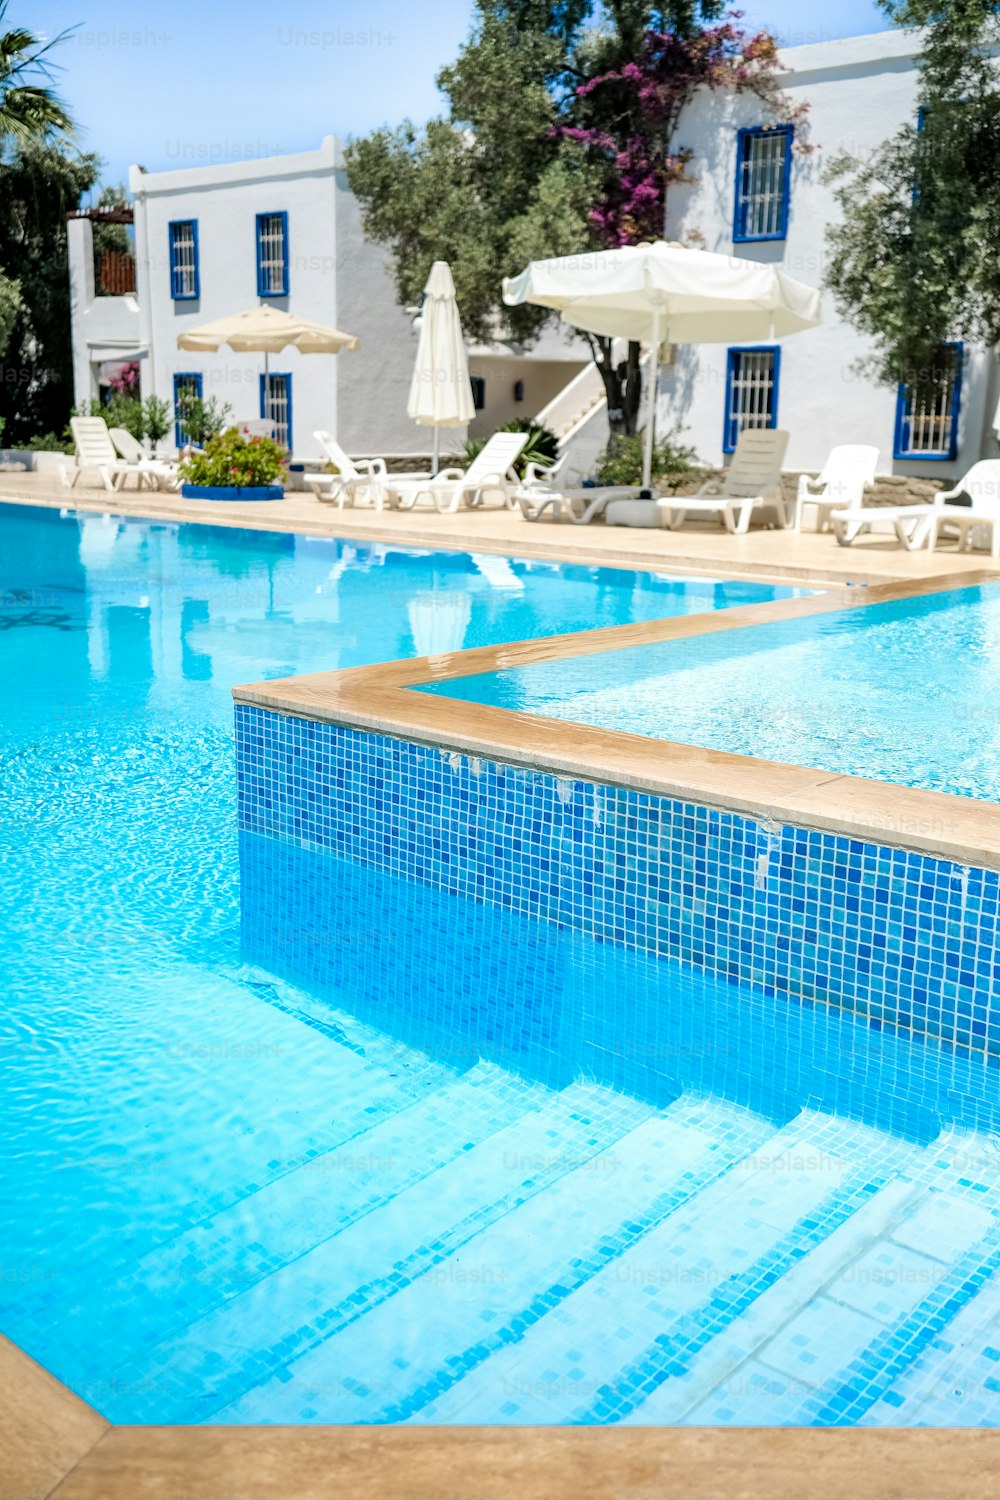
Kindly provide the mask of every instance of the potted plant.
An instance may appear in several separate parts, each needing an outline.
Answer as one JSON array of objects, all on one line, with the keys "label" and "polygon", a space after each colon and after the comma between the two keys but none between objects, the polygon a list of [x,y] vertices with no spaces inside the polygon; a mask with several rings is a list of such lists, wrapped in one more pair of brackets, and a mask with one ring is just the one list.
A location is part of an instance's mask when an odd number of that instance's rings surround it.
[{"label": "potted plant", "polygon": [[180,466],[182,481],[181,495],[187,498],[230,501],[261,501],[282,499],[284,492],[281,480],[286,453],[282,447],[269,438],[243,436],[235,427],[209,437],[203,450],[190,452]]}]

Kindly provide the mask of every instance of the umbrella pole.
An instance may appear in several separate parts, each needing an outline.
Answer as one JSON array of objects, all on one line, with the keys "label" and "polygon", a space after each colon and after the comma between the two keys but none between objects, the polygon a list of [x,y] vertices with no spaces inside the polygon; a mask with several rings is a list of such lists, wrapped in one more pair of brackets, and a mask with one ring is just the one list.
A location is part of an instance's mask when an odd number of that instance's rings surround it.
[{"label": "umbrella pole", "polygon": [[657,394],[659,349],[661,337],[660,326],[660,307],[654,307],[649,383],[649,394],[645,436],[642,478],[642,488],[651,489],[651,474]]},{"label": "umbrella pole", "polygon": [[435,421],[434,428],[432,468],[432,474],[436,475],[439,469],[440,463],[440,425]]},{"label": "umbrella pole", "polygon": [[265,349],[264,354],[264,365],[263,396],[261,416],[264,420],[270,420],[270,406],[271,408],[269,377],[269,353]]}]

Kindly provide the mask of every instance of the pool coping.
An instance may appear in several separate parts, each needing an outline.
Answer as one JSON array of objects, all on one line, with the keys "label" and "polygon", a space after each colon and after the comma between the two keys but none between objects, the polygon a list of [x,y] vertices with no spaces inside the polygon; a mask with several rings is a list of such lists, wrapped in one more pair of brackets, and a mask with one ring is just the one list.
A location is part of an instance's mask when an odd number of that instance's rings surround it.
[{"label": "pool coping", "polygon": [[647,1500],[679,1495],[691,1500],[800,1500],[804,1470],[810,1473],[809,1494],[817,1500],[842,1500],[847,1494],[870,1500],[981,1500],[988,1478],[1000,1483],[1000,1433],[985,1429],[819,1428],[426,1427],[136,1426],[111,1424],[9,1340],[0,1335],[0,1460],[5,1500],[229,1500],[325,1500],[332,1494],[386,1500],[523,1500]]},{"label": "pool coping", "polygon": [[413,688],[464,677],[624,648],[707,635],[997,583],[996,574],[986,570],[867,587],[832,589],[812,595],[628,625],[603,628],[374,665],[234,686],[234,701],[279,713],[379,733],[399,740],[572,779],[629,788],[754,817],[778,825],[793,825],[929,854],[961,864],[1000,869],[1000,804],[747,756],[417,692]]},{"label": "pool coping", "polygon": [[[314,517],[278,515],[265,506],[261,515],[218,502],[182,502],[176,494],[146,490],[104,492],[68,491],[53,494],[0,492],[0,504],[31,506],[63,512],[106,515],[158,523],[210,526],[335,539],[344,542],[463,553],[477,553],[529,560],[722,580],[745,581],[823,588],[853,585],[880,585],[896,581],[875,565],[878,554],[870,552],[865,566],[865,547],[831,549],[829,566],[797,560],[760,561],[746,558],[711,558],[697,552],[703,532],[690,531],[691,555],[652,554],[642,543],[651,533],[639,530],[636,545],[611,551],[596,540],[601,528],[524,523],[516,538],[503,539],[477,534],[471,528],[458,534],[440,529],[440,516],[409,512],[369,512],[328,508]],[[459,512],[459,517],[475,520],[480,512]],[[391,529],[380,520],[385,515],[392,517]]]}]

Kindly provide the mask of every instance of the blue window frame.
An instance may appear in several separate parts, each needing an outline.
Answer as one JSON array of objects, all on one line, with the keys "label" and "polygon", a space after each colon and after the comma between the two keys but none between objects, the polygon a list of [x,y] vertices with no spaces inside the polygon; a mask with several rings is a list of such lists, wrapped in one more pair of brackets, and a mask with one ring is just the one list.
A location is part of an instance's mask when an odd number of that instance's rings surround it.
[{"label": "blue window frame", "polygon": [[293,419],[292,406],[292,375],[288,373],[271,373],[266,377],[260,374],[260,418],[273,421],[275,425],[275,440],[291,452],[292,446]]},{"label": "blue window frame", "polygon": [[792,167],[793,126],[787,125],[762,126],[740,129],[737,134],[737,145],[733,238],[736,243],[784,239],[787,235]]},{"label": "blue window frame", "polygon": [[894,438],[894,459],[949,461],[957,458],[964,354],[964,344],[955,342],[942,345],[940,362],[919,377],[898,384]]},{"label": "blue window frame", "polygon": [[256,218],[256,242],[257,292],[260,297],[283,297],[288,295],[289,287],[288,264],[288,215],[284,211],[258,214]]},{"label": "blue window frame", "polygon": [[727,359],[726,398],[723,450],[727,454],[735,451],[740,432],[746,429],[775,428],[778,422],[778,411],[781,349],[777,346],[730,347]]},{"label": "blue window frame", "polygon": [[198,372],[184,372],[173,374],[173,391],[175,414],[175,443],[178,448],[182,448],[187,441],[187,436],[177,415],[177,404],[180,397],[185,394],[192,394],[201,400],[203,396],[203,375]]},{"label": "blue window frame", "polygon": [[170,221],[168,226],[171,293],[173,300],[196,300],[200,295],[200,282],[198,228],[197,220]]}]

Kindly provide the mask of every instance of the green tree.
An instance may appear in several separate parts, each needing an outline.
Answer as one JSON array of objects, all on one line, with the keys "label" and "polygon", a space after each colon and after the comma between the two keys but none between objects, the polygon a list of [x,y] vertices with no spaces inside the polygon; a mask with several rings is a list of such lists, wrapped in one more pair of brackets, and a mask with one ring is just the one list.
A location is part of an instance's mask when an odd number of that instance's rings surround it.
[{"label": "green tree", "polygon": [[873,341],[873,353],[860,364],[880,382],[936,380],[942,343],[957,338],[989,346],[1000,344],[1000,173],[1000,77],[990,51],[1000,44],[1000,5],[994,0],[881,0],[882,7],[898,25],[926,27],[918,63],[918,116],[864,160],[841,153],[828,167],[844,220],[829,230],[827,283],[841,312]]},{"label": "green tree", "polygon": [[0,417],[6,419],[4,442],[18,444],[40,433],[63,430],[72,404],[72,377],[66,217],[99,179],[100,160],[94,155],[70,155],[55,145],[36,145],[17,150],[0,164],[0,268],[8,278],[16,276],[18,306],[10,319],[8,344],[0,366]]},{"label": "green tree", "polygon": [[[434,259],[450,261],[465,330],[476,341],[505,337],[528,344],[552,315],[535,307],[506,308],[501,301],[502,278],[520,271],[529,260],[578,253],[592,245],[631,243],[661,232],[667,184],[684,178],[669,142],[682,108],[700,87],[755,87],[774,104],[781,94],[773,84],[774,43],[766,34],[751,39],[730,18],[722,28],[711,25],[730,12],[726,0],[681,0],[655,7],[639,0],[560,0],[477,0],[475,29],[454,63],[441,71],[437,81],[450,106],[447,115],[418,130],[410,121],[350,143],[347,168],[368,236],[390,247],[400,302],[416,303]],[[639,345],[631,344],[625,361],[614,362],[611,339],[586,336],[604,383],[613,431],[634,432],[640,402]],[[641,199],[645,214],[631,211]]]},{"label": "green tree", "polygon": [[360,201],[366,233],[391,248],[399,301],[405,306],[417,302],[434,259],[449,260],[466,331],[473,339],[486,340],[501,334],[525,341],[535,336],[547,316],[536,308],[505,309],[500,300],[500,280],[537,256],[575,253],[588,245],[586,213],[591,194],[587,164],[553,133],[574,39],[590,0],[549,5],[532,0],[477,0],[478,25],[454,64],[443,69],[436,79],[450,106],[447,118],[434,120],[421,130],[408,121],[397,128],[384,128],[350,144],[346,156],[351,187]]}]

